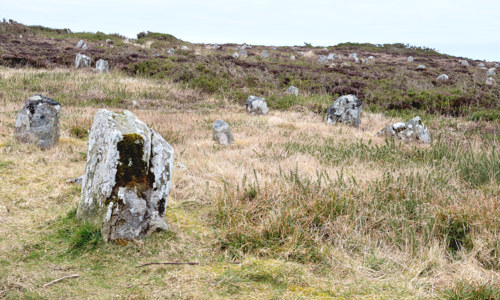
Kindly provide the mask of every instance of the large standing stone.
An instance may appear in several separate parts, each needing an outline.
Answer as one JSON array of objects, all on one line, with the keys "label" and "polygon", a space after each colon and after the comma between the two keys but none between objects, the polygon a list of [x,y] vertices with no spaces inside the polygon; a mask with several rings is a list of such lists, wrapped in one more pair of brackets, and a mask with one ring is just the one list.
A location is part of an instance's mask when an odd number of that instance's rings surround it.
[{"label": "large standing stone", "polygon": [[346,95],[338,98],[327,110],[327,115],[326,120],[328,124],[342,123],[357,127],[361,124],[360,115],[362,108],[362,101],[353,95]]},{"label": "large standing stone", "polygon": [[252,95],[247,98],[246,105],[246,107],[247,111],[253,114],[261,115],[262,114],[267,114],[268,110],[267,104],[265,98],[260,98]]},{"label": "large standing stone", "polygon": [[80,68],[89,67],[91,63],[91,59],[90,58],[86,56],[81,54],[77,54],[77,55],[75,59],[75,66],[76,68]]},{"label": "large standing stone", "polygon": [[89,138],[89,147],[85,171],[83,176],[81,197],[76,216],[81,220],[102,226],[101,232],[104,239],[108,241],[112,240],[122,243],[123,241],[141,238],[153,231],[168,229],[164,219],[165,210],[171,185],[171,173],[173,166],[173,149],[160,135],[138,119],[131,112],[115,113],[102,109],[96,114]]},{"label": "large standing stone", "polygon": [[104,59],[101,59],[96,62],[96,69],[98,72],[107,73],[109,72],[109,65],[108,61],[102,60]]},{"label": "large standing stone", "polygon": [[213,124],[213,140],[217,142],[218,144],[225,145],[233,144],[234,140],[233,135],[230,129],[228,124],[222,120],[216,120]]},{"label": "large standing stone", "polygon": [[427,129],[424,125],[420,118],[418,116],[405,123],[400,122],[387,126],[383,129],[377,133],[377,135],[396,138],[400,139],[404,141],[418,141],[424,143],[430,143],[430,135]]},{"label": "large standing stone", "polygon": [[59,103],[52,99],[39,95],[35,95],[28,98],[25,102],[24,106],[18,114],[16,121],[14,134],[17,141],[25,143],[31,143],[36,145],[42,149],[48,149],[58,144],[60,134],[59,115],[61,107]]},{"label": "large standing stone", "polygon": [[299,90],[295,86],[291,86],[286,90],[286,94],[289,95],[293,95],[298,96]]}]

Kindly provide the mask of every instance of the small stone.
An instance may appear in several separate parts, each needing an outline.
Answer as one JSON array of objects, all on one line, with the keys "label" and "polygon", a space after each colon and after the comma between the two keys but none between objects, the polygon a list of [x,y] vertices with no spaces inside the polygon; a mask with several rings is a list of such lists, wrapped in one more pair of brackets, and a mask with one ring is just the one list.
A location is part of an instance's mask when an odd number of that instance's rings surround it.
[{"label": "small stone", "polygon": [[349,58],[357,58],[357,53],[351,53],[350,55],[349,53]]},{"label": "small stone", "polygon": [[413,62],[414,60],[415,59],[411,56],[410,55],[407,59],[407,62]]},{"label": "small stone", "polygon": [[325,63],[325,64],[329,62],[327,61],[329,61],[327,56],[323,55],[322,55],[318,58],[318,62],[321,63]]},{"label": "small stone", "polygon": [[96,62],[96,71],[100,72],[101,73],[108,73],[109,71],[109,65],[108,61],[106,61],[102,59],[101,59]]},{"label": "small stone", "polygon": [[75,184],[78,185],[82,185],[83,175],[75,178],[74,178],[66,180],[65,183]]},{"label": "small stone", "polygon": [[418,71],[422,71],[427,69],[425,65],[418,65],[416,69]]},{"label": "small stone", "polygon": [[228,124],[222,120],[216,120],[213,124],[213,140],[219,144],[224,145],[229,145],[234,143],[234,140],[233,135],[230,129]]},{"label": "small stone", "polygon": [[18,113],[16,121],[14,134],[17,141],[24,143],[29,143],[37,145],[40,149],[48,149],[58,144],[60,134],[59,113],[60,115],[61,105],[53,99],[39,95],[35,95],[28,98],[20,112]]},{"label": "small stone", "polygon": [[362,101],[353,95],[345,95],[338,98],[327,110],[326,122],[329,124],[342,123],[350,125],[355,127],[359,127],[361,123],[360,116],[362,109]]},{"label": "small stone", "polygon": [[136,100],[132,100],[131,103],[132,108],[137,109],[139,108],[139,105],[137,101]]},{"label": "small stone", "polygon": [[217,50],[221,48],[221,46],[216,43],[213,45],[213,49]]},{"label": "small stone", "polygon": [[88,48],[88,47],[86,43],[80,48],[83,50],[87,50]]},{"label": "small stone", "polygon": [[449,80],[449,76],[446,74],[442,74],[440,75],[435,79],[441,81],[445,81]]},{"label": "small stone", "polygon": [[81,49],[85,43],[85,41],[83,40],[79,40],[75,46],[77,48]]},{"label": "small stone", "polygon": [[418,116],[405,123],[403,122],[394,123],[396,124],[386,126],[386,127],[376,134],[380,136],[392,137],[406,141],[418,141],[424,143],[430,143],[430,135],[427,129],[424,125],[420,118]]},{"label": "small stone", "polygon": [[493,77],[488,77],[485,83],[485,84],[489,86],[493,86],[495,83],[495,81]]},{"label": "small stone", "polygon": [[333,53],[329,53],[331,54],[328,54],[327,59],[329,60],[333,60],[331,61],[335,60],[335,54]]},{"label": "small stone", "polygon": [[184,45],[184,46],[181,47],[181,50],[187,51],[190,49],[188,47]]},{"label": "small stone", "polygon": [[487,75],[488,76],[496,76],[496,68],[490,68],[489,70],[488,68]]},{"label": "small stone", "polygon": [[240,55],[236,52],[234,53],[233,53],[232,57],[234,58],[238,58],[239,56]]},{"label": "small stone", "polygon": [[246,58],[248,55],[246,50],[240,50],[239,52],[239,56],[244,57],[242,58]]},{"label": "small stone", "polygon": [[268,109],[267,104],[265,98],[260,98],[252,95],[247,98],[246,105],[245,105],[248,112],[259,115],[266,114],[268,113]]},{"label": "small stone", "polygon": [[299,90],[295,86],[291,86],[286,90],[286,94],[289,95],[293,95],[298,96]]},{"label": "small stone", "polygon": [[269,57],[269,53],[268,50],[263,50],[261,54],[262,57],[264,58],[268,58]]},{"label": "small stone", "polygon": [[468,67],[469,65],[468,61],[466,60],[459,60],[459,63],[464,66]]},{"label": "small stone", "polygon": [[75,66],[76,68],[80,68],[89,67],[91,63],[91,59],[88,57],[79,53],[76,57],[75,60]]},{"label": "small stone", "polygon": [[110,43],[113,41],[110,39],[106,39],[105,43],[106,41],[106,43]]},{"label": "small stone", "polygon": [[486,66],[485,65],[484,63],[483,63],[478,63],[477,66],[481,68]]},{"label": "small stone", "polygon": [[290,60],[294,61],[295,59],[296,61],[296,57],[293,55],[291,55],[290,58]]},{"label": "small stone", "polygon": [[172,55],[175,54],[175,49],[173,48],[171,48],[168,50],[168,54]]}]

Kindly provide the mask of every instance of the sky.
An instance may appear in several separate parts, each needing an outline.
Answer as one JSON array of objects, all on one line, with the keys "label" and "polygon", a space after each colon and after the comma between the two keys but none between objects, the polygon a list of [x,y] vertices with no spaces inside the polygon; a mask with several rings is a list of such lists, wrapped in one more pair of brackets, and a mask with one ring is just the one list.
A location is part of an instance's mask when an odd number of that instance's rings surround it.
[{"label": "sky", "polygon": [[145,0],[141,1],[119,0],[45,0],[0,0],[0,18],[11,19],[27,25],[40,25],[53,28],[68,28],[74,31],[117,33],[132,38],[142,31],[169,33],[185,41],[196,43],[245,43],[259,45],[303,45],[308,42],[315,46],[331,46],[345,42],[365,42],[377,44],[392,43],[401,43],[432,48],[442,53],[474,59],[490,61],[500,61],[500,0],[425,0],[415,1],[397,0],[357,1],[297,0],[248,0],[244,1],[234,0]]}]

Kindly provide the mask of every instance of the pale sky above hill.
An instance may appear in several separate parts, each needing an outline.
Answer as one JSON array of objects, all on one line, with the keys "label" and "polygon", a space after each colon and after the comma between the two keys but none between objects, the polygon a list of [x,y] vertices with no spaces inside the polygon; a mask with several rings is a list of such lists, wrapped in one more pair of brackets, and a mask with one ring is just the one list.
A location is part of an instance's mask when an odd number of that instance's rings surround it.
[{"label": "pale sky above hill", "polygon": [[141,31],[152,31],[172,34],[185,41],[200,43],[221,43],[228,42],[264,45],[303,45],[305,41],[313,45],[328,46],[344,42],[367,42],[378,44],[400,42],[413,45],[430,47],[447,54],[491,61],[500,61],[500,0],[429,0],[411,1],[401,0],[355,1],[299,0],[277,1],[253,0],[242,1],[234,0],[146,0],[140,1],[118,0],[87,0],[83,1],[53,0],[0,0],[0,18],[12,19],[27,25],[41,25],[54,28],[68,28],[75,32],[81,31],[117,33],[133,38]]}]

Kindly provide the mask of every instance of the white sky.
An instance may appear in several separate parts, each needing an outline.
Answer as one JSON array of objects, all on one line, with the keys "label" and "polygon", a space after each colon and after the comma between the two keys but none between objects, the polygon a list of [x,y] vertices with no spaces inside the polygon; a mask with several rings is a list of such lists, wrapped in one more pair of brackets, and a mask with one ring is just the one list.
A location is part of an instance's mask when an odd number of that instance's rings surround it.
[{"label": "white sky", "polygon": [[500,61],[500,0],[418,0],[414,1],[400,0],[379,0],[375,1],[361,0],[350,1],[326,0],[278,0],[274,1],[256,0],[239,1],[235,0],[145,0],[141,1],[119,0],[88,0],[84,1],[58,0],[0,0],[0,18],[12,19],[27,25],[41,25],[54,28],[68,28],[75,32],[80,31],[116,33],[135,38],[137,33],[146,30],[171,34],[188,42],[219,43],[230,42],[263,45],[302,45],[306,42],[316,45],[329,46],[344,42],[368,42],[378,44],[399,42],[433,48],[443,53],[491,61]]}]

